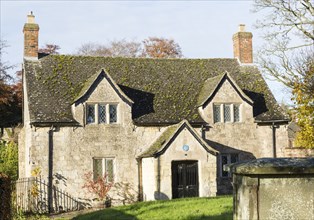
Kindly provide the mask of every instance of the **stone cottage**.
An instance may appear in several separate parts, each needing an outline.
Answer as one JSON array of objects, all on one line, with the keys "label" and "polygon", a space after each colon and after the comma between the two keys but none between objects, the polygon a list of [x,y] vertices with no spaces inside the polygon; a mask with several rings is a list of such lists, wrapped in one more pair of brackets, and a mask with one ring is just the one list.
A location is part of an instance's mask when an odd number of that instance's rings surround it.
[{"label": "stone cottage", "polygon": [[24,90],[23,116],[24,126],[19,137],[19,178],[30,177],[32,169],[39,167],[51,185],[57,185],[72,195],[81,198],[91,197],[82,187],[84,174],[92,171],[95,178],[106,173],[109,181],[113,181],[115,186],[110,193],[113,200],[133,195],[136,200],[153,200],[186,197],[203,197],[231,193],[230,174],[222,169],[223,165],[249,159],[264,157],[284,157],[284,149],[289,143],[287,129],[288,118],[282,111],[257,68],[253,63],[252,44],[252,33],[245,31],[245,26],[241,24],[238,32],[233,35],[234,58],[196,59],[167,59],[121,58],[38,54],[38,37],[39,27],[34,21],[34,16],[30,14],[23,30],[24,36],[23,86]]}]

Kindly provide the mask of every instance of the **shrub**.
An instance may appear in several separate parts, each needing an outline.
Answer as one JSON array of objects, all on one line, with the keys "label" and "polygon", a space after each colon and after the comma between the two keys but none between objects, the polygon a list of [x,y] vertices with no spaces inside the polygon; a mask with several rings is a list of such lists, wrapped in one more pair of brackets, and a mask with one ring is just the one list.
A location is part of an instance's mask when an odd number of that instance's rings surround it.
[{"label": "shrub", "polygon": [[0,208],[0,219],[4,220],[11,219],[11,182],[10,177],[5,174],[0,172]]},{"label": "shrub", "polygon": [[10,177],[10,179],[15,180],[17,180],[18,176],[18,148],[17,144],[12,141],[8,141],[0,140],[0,172],[4,173]]},{"label": "shrub", "polygon": [[113,185],[113,182],[109,182],[108,179],[108,175],[106,174],[103,175],[105,176],[99,177],[95,180],[94,180],[92,172],[87,172],[89,173],[84,174],[84,177],[85,183],[82,188],[85,188],[90,192],[96,195],[98,200],[100,201],[104,201],[107,197],[108,192],[109,192]]}]

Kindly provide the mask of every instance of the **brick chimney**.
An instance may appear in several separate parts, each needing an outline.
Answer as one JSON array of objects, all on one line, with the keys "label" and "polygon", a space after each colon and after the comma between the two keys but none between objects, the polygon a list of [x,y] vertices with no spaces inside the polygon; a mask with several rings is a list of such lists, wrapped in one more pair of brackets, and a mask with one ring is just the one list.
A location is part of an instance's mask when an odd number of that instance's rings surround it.
[{"label": "brick chimney", "polygon": [[35,23],[35,17],[31,11],[29,15],[27,15],[27,24],[26,22],[23,29],[24,37],[24,58],[37,59],[38,59],[38,40],[39,28],[38,24]]},{"label": "brick chimney", "polygon": [[253,36],[251,32],[246,32],[245,29],[245,25],[240,23],[238,32],[233,35],[233,43],[234,57],[237,58],[238,58],[241,63],[253,63],[253,57],[252,38]]}]

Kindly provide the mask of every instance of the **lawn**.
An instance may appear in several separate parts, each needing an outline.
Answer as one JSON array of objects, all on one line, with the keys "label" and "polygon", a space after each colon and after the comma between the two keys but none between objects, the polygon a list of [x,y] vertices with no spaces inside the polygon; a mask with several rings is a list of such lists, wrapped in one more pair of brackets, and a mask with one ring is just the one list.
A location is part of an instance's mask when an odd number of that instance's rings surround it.
[{"label": "lawn", "polygon": [[221,197],[203,198],[198,198],[178,199],[163,201],[140,202],[132,205],[110,208],[78,216],[73,219],[78,220],[95,219],[118,220],[169,220],[179,220],[177,219],[186,220],[203,220],[207,219],[216,220],[225,220],[232,219],[232,196],[219,196]]}]

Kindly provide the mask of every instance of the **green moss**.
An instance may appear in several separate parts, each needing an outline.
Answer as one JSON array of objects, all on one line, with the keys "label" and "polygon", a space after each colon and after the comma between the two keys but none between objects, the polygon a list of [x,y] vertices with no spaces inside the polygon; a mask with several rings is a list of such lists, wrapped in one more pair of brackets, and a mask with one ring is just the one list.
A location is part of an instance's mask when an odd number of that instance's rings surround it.
[{"label": "green moss", "polygon": [[[58,100],[58,107],[67,112],[67,115],[71,115],[70,103],[82,93],[88,84],[88,80],[96,74],[99,74],[99,70],[106,69],[115,82],[120,85],[149,94],[153,95],[153,101],[152,112],[135,119],[137,123],[146,122],[154,123],[165,122],[177,123],[183,119],[195,122],[203,122],[197,110],[197,105],[206,95],[206,90],[201,90],[206,80],[214,77],[228,71],[239,86],[243,89],[252,92],[249,96],[255,103],[257,94],[263,94],[266,101],[266,106],[270,115],[277,111],[272,110],[276,103],[267,86],[260,74],[254,67],[240,67],[235,59],[145,59],[123,58],[97,57],[54,55],[50,55],[40,59],[39,65],[27,60],[26,71],[30,73],[35,72],[34,78],[29,77],[31,88],[34,84],[38,85],[38,93],[47,92],[46,96],[53,95],[53,100]],[[35,65],[36,70],[32,71]]]},{"label": "green moss", "polygon": [[147,151],[146,151],[140,156],[143,157],[150,157],[154,155],[157,151],[161,149],[161,148],[174,134],[176,130],[180,127],[181,123],[179,124],[173,125],[168,127],[154,143],[149,147]]}]

